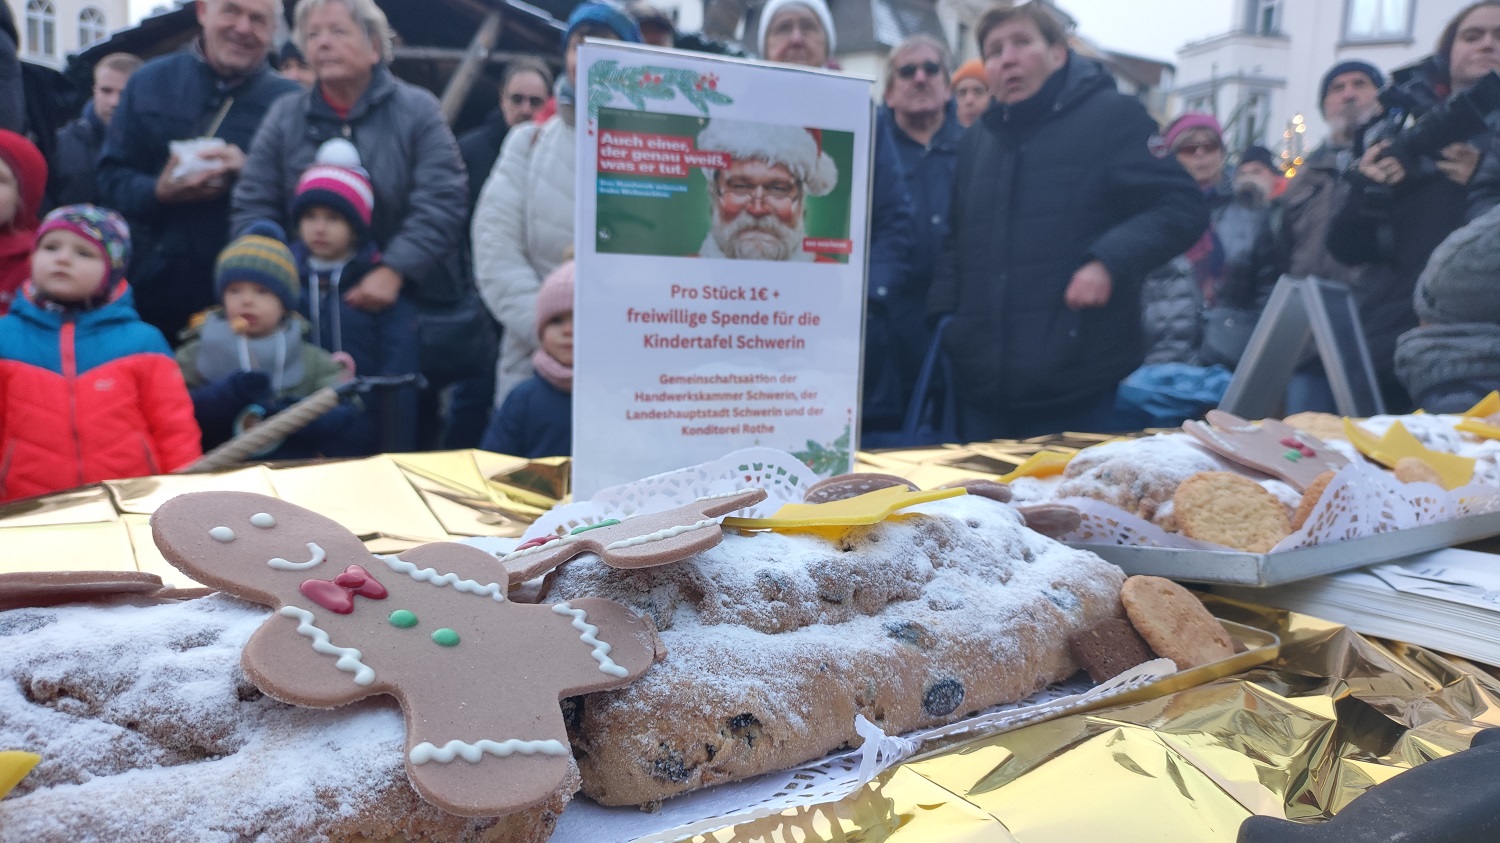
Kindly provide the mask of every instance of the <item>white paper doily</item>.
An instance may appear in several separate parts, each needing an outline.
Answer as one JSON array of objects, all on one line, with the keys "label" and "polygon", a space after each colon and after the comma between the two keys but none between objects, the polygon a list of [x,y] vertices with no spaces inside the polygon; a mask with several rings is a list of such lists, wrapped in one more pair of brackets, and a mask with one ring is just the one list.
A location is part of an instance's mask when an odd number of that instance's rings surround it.
[{"label": "white paper doily", "polygon": [[[1402,483],[1392,474],[1360,459],[1344,467],[1334,476],[1303,527],[1279,542],[1271,552],[1352,539],[1500,510],[1500,488],[1475,482],[1451,491],[1429,483]],[[1085,543],[1218,550],[1225,547],[1170,532],[1107,503],[1088,498],[1069,498],[1058,501],[1079,508],[1082,525],[1065,539]]]},{"label": "white paper doily", "polygon": [[762,503],[734,512],[739,517],[768,518],[784,504],[802,501],[805,489],[820,479],[809,468],[790,454],[771,448],[755,447],[735,451],[715,460],[603,489],[589,500],[557,506],[541,516],[523,532],[522,541],[545,535],[565,535],[577,527],[647,513],[660,512],[704,498],[733,493],[751,487],[766,489],[768,496]]},{"label": "white paper doily", "polygon": [[1085,682],[1056,684],[1021,702],[998,706],[954,724],[897,737],[889,736],[860,715],[856,719],[856,730],[865,740],[859,748],[840,752],[791,770],[768,774],[750,780],[719,785],[667,800],[656,813],[644,813],[634,807],[606,808],[581,796],[575,798],[561,816],[551,840],[562,843],[591,843],[602,840],[619,840],[634,843],[668,843],[789,810],[838,801],[860,790],[881,773],[916,753],[927,742],[956,735],[978,736],[1007,730],[1050,718],[1133,691],[1175,672],[1175,665],[1168,659],[1155,659],[1091,688]]}]

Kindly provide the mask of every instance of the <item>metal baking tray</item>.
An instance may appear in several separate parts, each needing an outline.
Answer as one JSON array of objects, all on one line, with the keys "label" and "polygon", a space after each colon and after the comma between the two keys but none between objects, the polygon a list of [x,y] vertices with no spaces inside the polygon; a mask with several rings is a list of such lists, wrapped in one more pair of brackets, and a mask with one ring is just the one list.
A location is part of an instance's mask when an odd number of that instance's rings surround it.
[{"label": "metal baking tray", "polygon": [[1072,547],[1088,550],[1119,566],[1128,574],[1156,575],[1179,581],[1259,587],[1273,586],[1392,560],[1500,535],[1500,511],[1461,518],[1446,522],[1275,553],[1256,553],[1228,550],[1221,551],[1069,542]]}]

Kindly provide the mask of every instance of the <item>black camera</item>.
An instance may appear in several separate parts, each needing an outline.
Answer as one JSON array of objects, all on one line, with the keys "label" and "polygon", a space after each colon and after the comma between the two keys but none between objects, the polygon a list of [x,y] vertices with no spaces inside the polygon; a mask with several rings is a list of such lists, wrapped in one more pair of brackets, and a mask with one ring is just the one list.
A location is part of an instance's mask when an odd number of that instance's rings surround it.
[{"label": "black camera", "polygon": [[1385,111],[1363,125],[1355,135],[1355,156],[1360,156],[1370,147],[1383,140],[1390,140],[1386,155],[1399,161],[1407,171],[1414,169],[1420,158],[1436,159],[1445,146],[1470,139],[1485,130],[1487,116],[1500,110],[1500,76],[1492,70],[1471,87],[1444,99],[1446,70],[1441,59],[1431,56],[1416,64],[1393,71],[1392,82],[1377,94]]}]

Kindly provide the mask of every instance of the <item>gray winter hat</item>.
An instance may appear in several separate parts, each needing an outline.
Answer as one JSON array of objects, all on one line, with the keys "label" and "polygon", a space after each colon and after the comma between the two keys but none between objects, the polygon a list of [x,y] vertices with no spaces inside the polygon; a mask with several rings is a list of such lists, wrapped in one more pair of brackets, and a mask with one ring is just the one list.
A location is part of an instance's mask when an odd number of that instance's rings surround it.
[{"label": "gray winter hat", "polygon": [[1414,308],[1419,318],[1428,324],[1500,323],[1500,206],[1450,234],[1435,248],[1418,280],[1414,294]]}]

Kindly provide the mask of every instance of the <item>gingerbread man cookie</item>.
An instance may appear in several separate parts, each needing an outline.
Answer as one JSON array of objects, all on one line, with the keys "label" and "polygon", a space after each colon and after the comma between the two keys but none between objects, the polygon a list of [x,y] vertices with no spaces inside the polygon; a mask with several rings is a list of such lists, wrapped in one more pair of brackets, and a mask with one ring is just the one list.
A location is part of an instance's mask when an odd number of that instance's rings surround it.
[{"label": "gingerbread man cookie", "polygon": [[429,803],[464,816],[496,816],[522,810],[550,798],[568,775],[571,755],[559,701],[568,696],[622,686],[644,673],[654,659],[657,642],[653,628],[617,602],[590,597],[552,605],[517,604],[507,600],[505,572],[488,553],[456,543],[430,543],[393,556],[372,555],[354,534],[330,519],[276,498],[241,492],[184,493],[164,503],[151,518],[155,542],[170,563],[199,581],[275,611],[247,642],[242,669],[263,692],[287,703],[322,708],[341,706],[375,694],[389,694],[399,700],[407,725],[407,772],[413,786]]},{"label": "gingerbread man cookie", "polygon": [[1278,420],[1268,419],[1255,424],[1227,412],[1212,409],[1206,416],[1207,422],[1190,420],[1183,423],[1183,429],[1212,451],[1234,462],[1285,481],[1300,491],[1304,491],[1325,471],[1337,471],[1348,464],[1348,460],[1321,441]]},{"label": "gingerbread man cookie", "polygon": [[619,569],[645,568],[679,561],[716,546],[722,539],[723,533],[718,517],[758,503],[768,496],[764,489],[754,488],[723,495],[702,498],[673,509],[630,517],[623,520],[609,519],[598,524],[580,527],[563,537],[548,536],[532,539],[499,559],[509,573],[509,582],[516,585],[546,573],[579,554],[589,552],[596,554],[609,566]]}]

